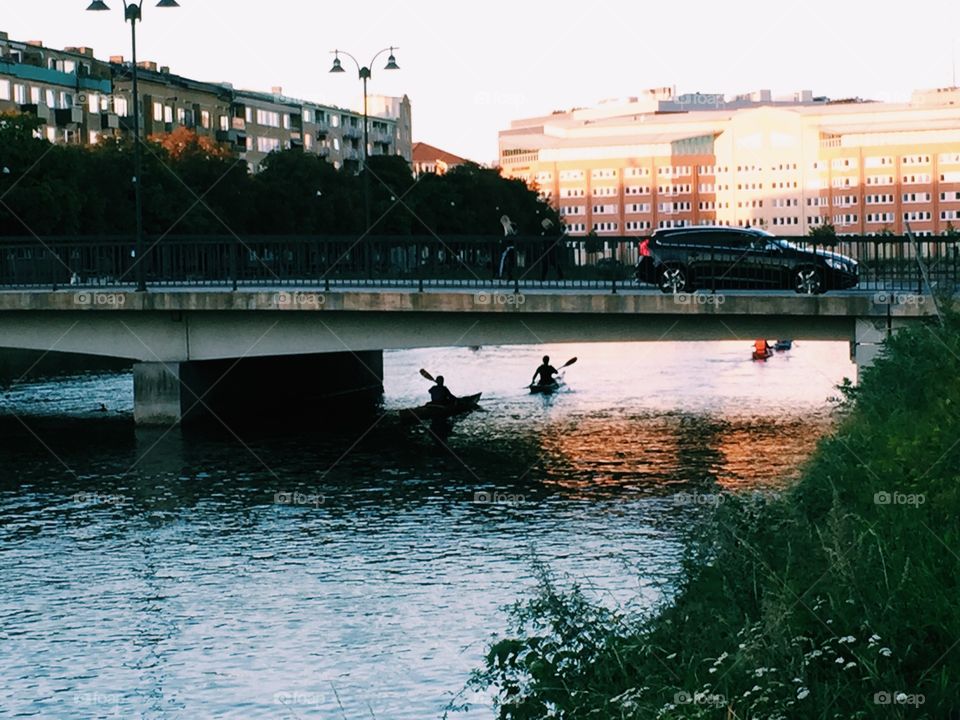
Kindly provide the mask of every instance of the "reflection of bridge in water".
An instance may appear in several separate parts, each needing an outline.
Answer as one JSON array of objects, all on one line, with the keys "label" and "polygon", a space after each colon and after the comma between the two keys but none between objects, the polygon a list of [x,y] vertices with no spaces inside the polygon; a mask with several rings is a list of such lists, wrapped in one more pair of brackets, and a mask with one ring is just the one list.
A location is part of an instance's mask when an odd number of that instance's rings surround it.
[{"label": "reflection of bridge in water", "polygon": [[[132,293],[127,282],[133,269],[128,243],[54,245],[41,253],[4,241],[0,246],[5,261],[0,274],[0,347],[108,356],[135,360],[136,417],[141,424],[188,421],[215,409],[251,416],[308,407],[312,413],[338,399],[376,398],[382,390],[382,350],[433,347],[617,341],[697,341],[772,338],[848,341],[857,364],[870,363],[890,331],[934,314],[933,297],[919,293],[924,287],[955,288],[958,265],[955,242],[939,239],[919,245],[926,275],[904,245],[866,238],[856,242],[885,248],[889,261],[882,267],[861,260],[861,285],[855,290],[810,296],[783,291],[714,289],[691,294],[665,295],[627,282],[621,257],[634,242],[625,240],[589,265],[578,264],[572,254],[580,242],[566,241],[550,266],[561,265],[565,281],[529,279],[543,255],[545,239],[516,240],[518,259],[513,281],[492,280],[475,273],[500,247],[488,239],[468,241],[476,255],[459,255],[456,243],[416,238],[343,245],[336,273],[323,270],[321,249],[328,240],[223,241],[203,240],[158,245],[146,262],[150,293]],[[420,265],[415,278],[401,272],[378,273],[374,268],[397,252],[448,264]],[[240,254],[259,257],[258,276],[241,269]],[[458,257],[469,258],[453,273],[450,263]]]}]

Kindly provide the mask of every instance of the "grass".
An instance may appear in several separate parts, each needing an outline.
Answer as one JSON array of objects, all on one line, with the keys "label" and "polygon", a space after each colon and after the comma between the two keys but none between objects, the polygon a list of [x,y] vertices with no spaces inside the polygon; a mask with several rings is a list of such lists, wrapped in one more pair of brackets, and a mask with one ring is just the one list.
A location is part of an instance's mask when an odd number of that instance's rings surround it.
[{"label": "grass", "polygon": [[535,718],[784,720],[960,717],[960,346],[960,317],[949,315],[943,324],[904,330],[889,341],[886,354],[863,373],[859,387],[845,386],[837,429],[821,443],[792,490],[774,501],[728,497],[690,547],[685,563],[685,578],[673,599],[649,618],[630,617],[592,604],[580,590],[561,592],[543,569],[538,595],[515,605],[509,635],[496,640],[470,685],[496,693],[499,720],[531,720]]}]

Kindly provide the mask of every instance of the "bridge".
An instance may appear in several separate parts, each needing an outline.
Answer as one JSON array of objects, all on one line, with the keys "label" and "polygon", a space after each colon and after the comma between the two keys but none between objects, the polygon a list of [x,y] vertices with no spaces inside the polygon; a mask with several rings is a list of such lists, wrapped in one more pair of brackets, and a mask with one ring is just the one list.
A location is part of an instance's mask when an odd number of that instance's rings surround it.
[{"label": "bridge", "polygon": [[576,256],[584,248],[565,245],[558,258],[566,279],[539,279],[535,261],[543,256],[543,238],[532,239],[529,250],[521,246],[512,280],[491,280],[489,267],[500,248],[489,239],[458,246],[439,239],[391,240],[339,246],[338,273],[322,260],[334,256],[317,245],[289,240],[244,244],[242,240],[183,243],[150,265],[148,292],[134,292],[129,283],[131,260],[128,243],[72,245],[58,252],[54,247],[34,255],[6,246],[7,265],[0,267],[0,347],[134,359],[135,417],[139,424],[167,424],[190,421],[211,413],[272,413],[295,407],[321,408],[339,399],[355,403],[382,394],[383,349],[582,342],[744,340],[745,348],[755,337],[847,341],[857,365],[870,364],[891,331],[933,317],[937,306],[925,287],[957,288],[955,246],[937,247],[941,261],[918,264],[910,246],[883,247],[891,261],[879,268],[861,265],[861,284],[852,290],[810,296],[769,288],[711,288],[690,293],[664,294],[628,280],[633,239],[624,239],[588,262]]}]

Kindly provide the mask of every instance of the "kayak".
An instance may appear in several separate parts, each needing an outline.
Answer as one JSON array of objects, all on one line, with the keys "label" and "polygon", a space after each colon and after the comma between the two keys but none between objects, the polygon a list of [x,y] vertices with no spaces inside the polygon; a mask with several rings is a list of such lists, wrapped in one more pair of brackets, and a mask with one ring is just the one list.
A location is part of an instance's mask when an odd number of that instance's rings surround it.
[{"label": "kayak", "polygon": [[756,351],[753,351],[752,356],[753,360],[766,360],[774,354],[769,350],[764,353],[760,353]]},{"label": "kayak", "polygon": [[429,403],[419,407],[400,410],[399,414],[402,419],[414,422],[444,419],[471,412],[477,408],[482,392],[474,395],[457,398],[454,403],[448,404]]},{"label": "kayak", "polygon": [[775,350],[780,352],[792,350],[793,340],[778,340],[775,345]]},{"label": "kayak", "polygon": [[551,394],[560,389],[561,383],[555,380],[545,384],[533,384],[529,386],[530,394]]}]

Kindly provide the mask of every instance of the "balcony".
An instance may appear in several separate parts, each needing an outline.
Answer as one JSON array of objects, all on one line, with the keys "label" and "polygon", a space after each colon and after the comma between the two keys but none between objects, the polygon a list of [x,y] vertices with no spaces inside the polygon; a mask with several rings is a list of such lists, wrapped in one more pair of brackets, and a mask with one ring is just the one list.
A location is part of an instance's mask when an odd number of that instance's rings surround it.
[{"label": "balcony", "polygon": [[33,115],[44,122],[49,123],[53,113],[49,107],[41,103],[42,104],[22,104],[20,107],[20,111],[25,114]]},{"label": "balcony", "polygon": [[101,130],[114,129],[120,129],[120,117],[113,113],[101,113]]},{"label": "balcony", "polygon": [[240,117],[233,117],[232,120],[232,129],[236,131],[246,131],[246,123],[244,118]]},{"label": "balcony", "polygon": [[57,126],[62,127],[79,124],[83,123],[84,117],[84,108],[75,106],[67,109],[59,109],[55,110],[56,122]]}]

